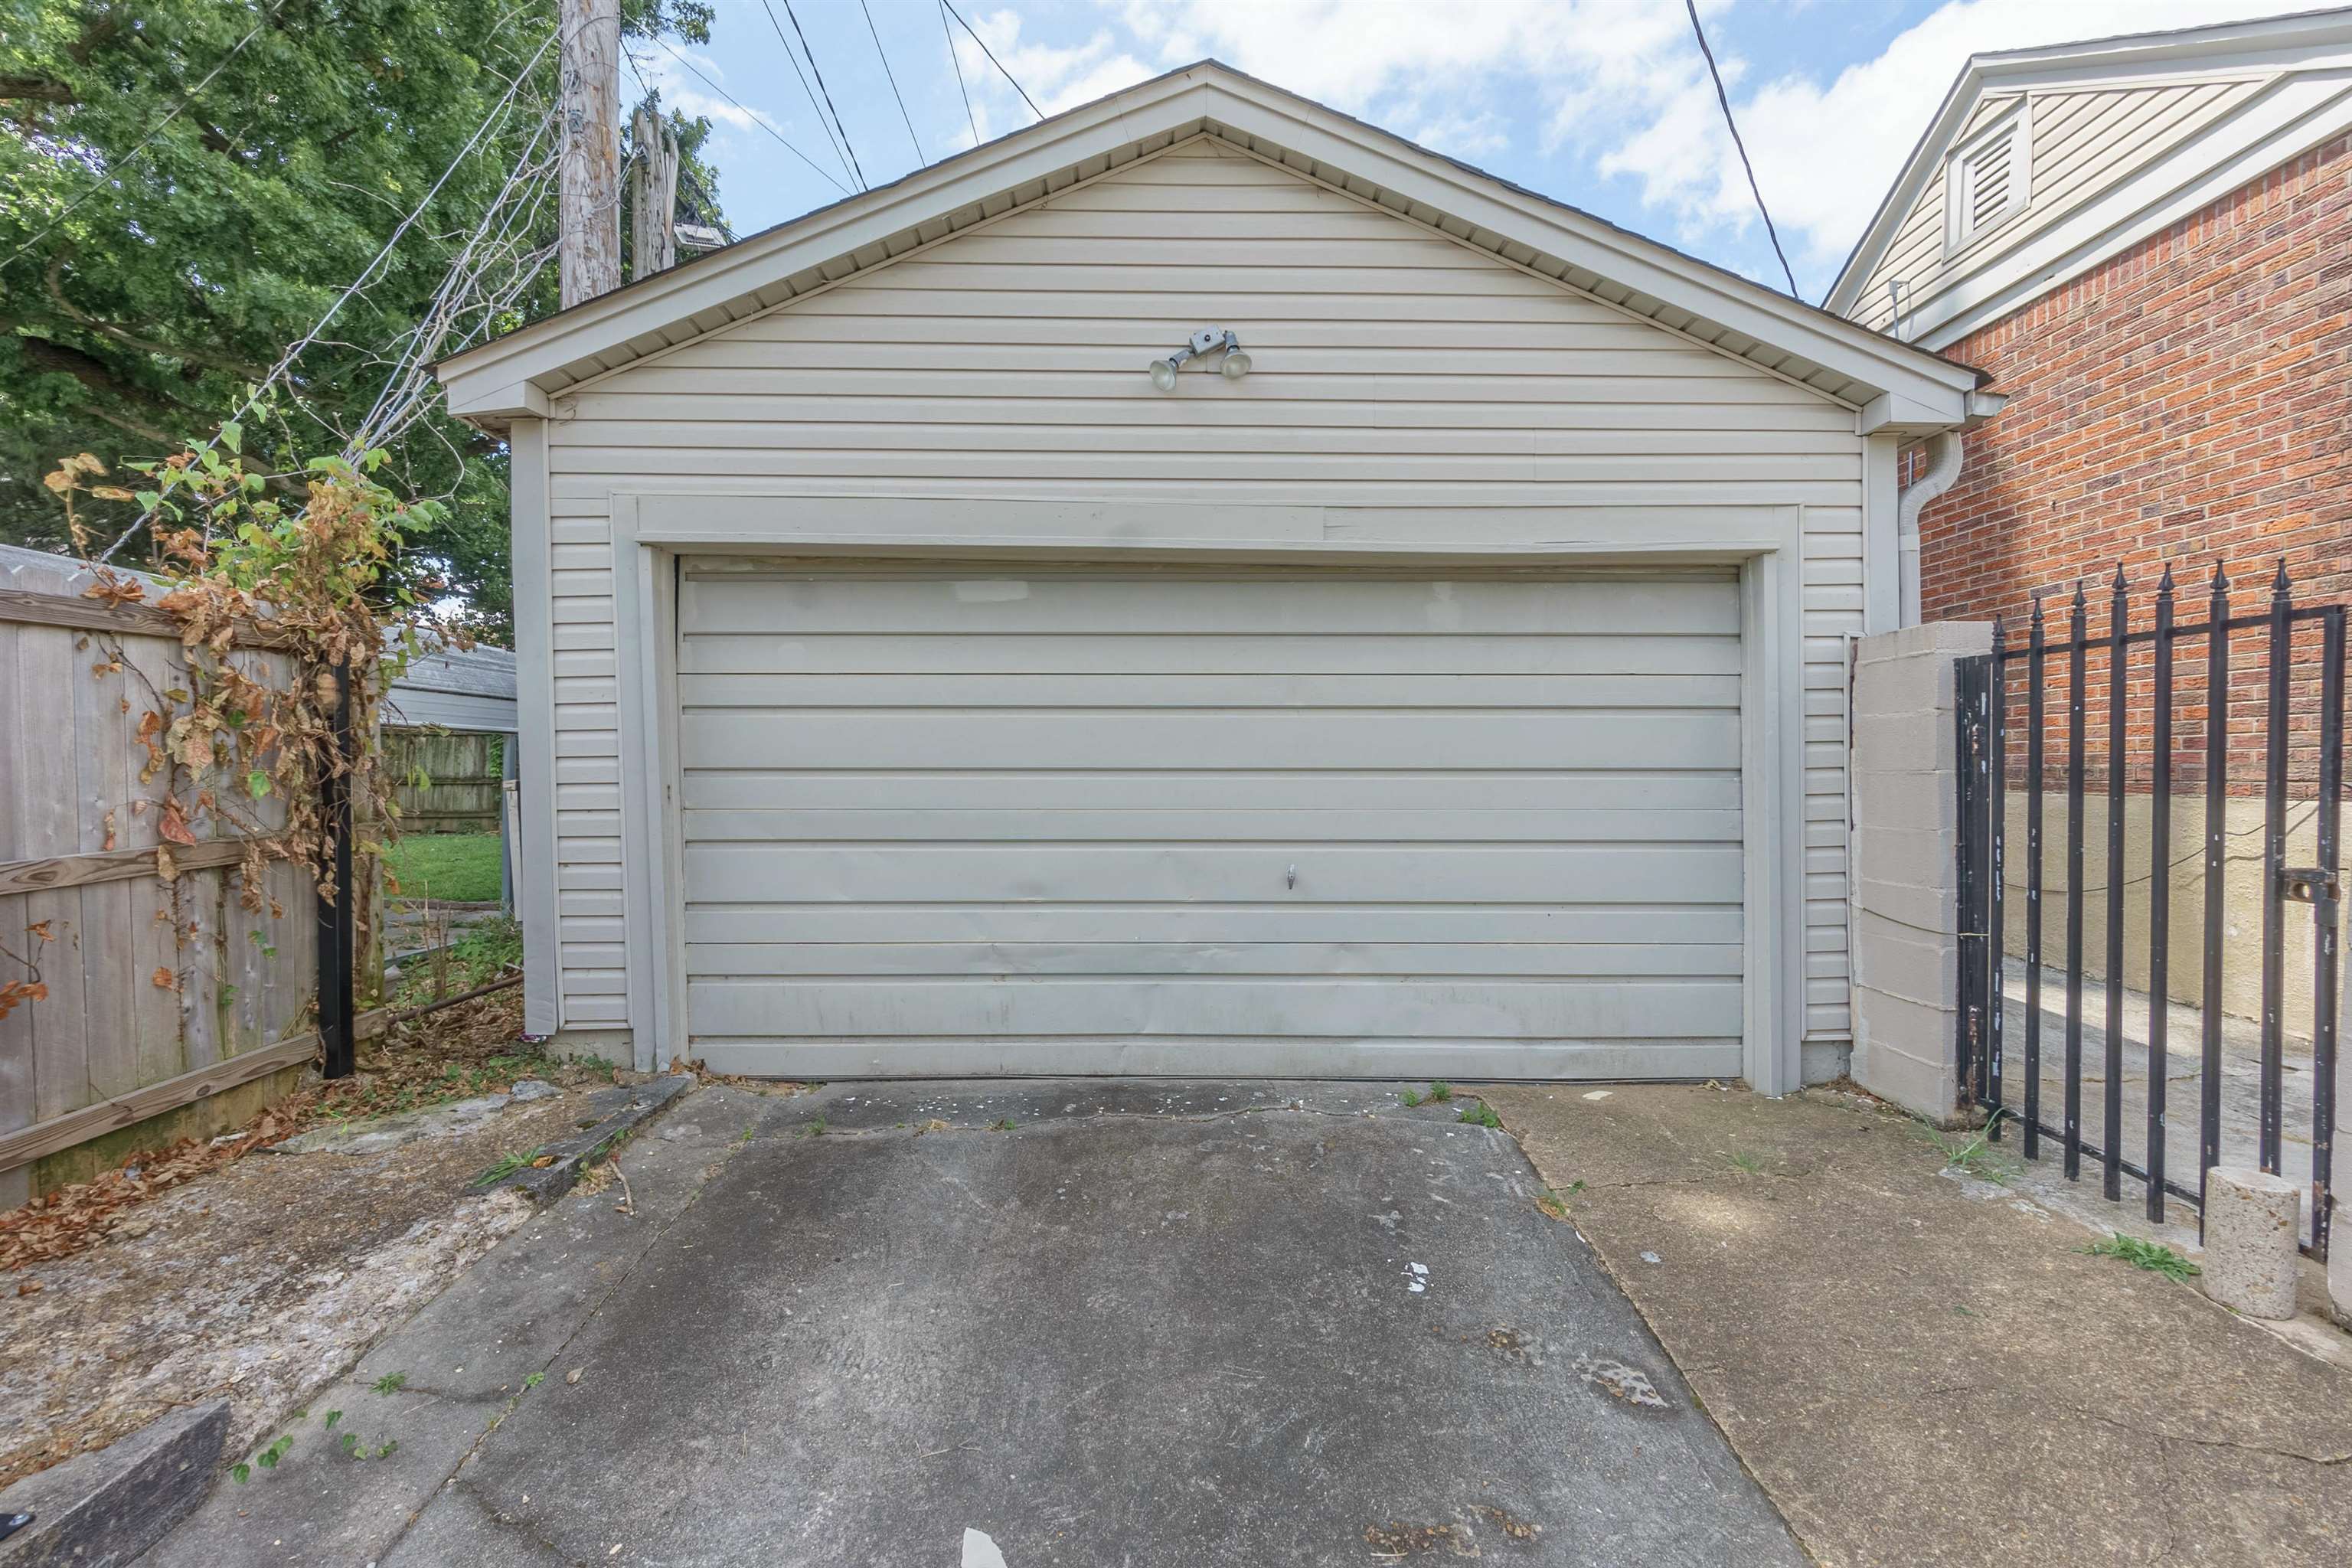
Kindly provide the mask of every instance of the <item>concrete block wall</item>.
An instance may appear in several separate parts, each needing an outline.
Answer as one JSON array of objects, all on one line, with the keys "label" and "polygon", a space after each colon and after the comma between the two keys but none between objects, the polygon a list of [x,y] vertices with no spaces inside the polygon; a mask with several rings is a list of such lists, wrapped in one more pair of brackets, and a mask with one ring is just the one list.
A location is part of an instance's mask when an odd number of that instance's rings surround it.
[{"label": "concrete block wall", "polygon": [[1987,622],[1939,622],[1862,638],[1855,643],[1852,705],[1853,888],[1850,914],[1853,972],[1854,1035],[1851,1076],[1866,1089],[1937,1121],[1951,1117],[1958,1108],[1957,1034],[1958,880],[1954,666],[1957,658],[1990,650],[1992,627]]}]

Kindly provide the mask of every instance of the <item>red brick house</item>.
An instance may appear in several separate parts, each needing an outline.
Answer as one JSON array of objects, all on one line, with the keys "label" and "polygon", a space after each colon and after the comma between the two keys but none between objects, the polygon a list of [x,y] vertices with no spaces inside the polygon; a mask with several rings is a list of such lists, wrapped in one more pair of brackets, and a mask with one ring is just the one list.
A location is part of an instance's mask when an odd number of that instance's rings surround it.
[{"label": "red brick house", "polygon": [[2173,563],[2185,599],[2200,596],[2216,556],[2226,562],[2242,609],[2260,604],[2282,554],[2301,593],[2352,596],[2352,9],[1974,57],[1959,76],[1826,300],[1830,309],[1990,372],[2008,405],[1983,428],[1907,451],[1906,522],[1916,518],[1920,570],[1906,620],[2022,616],[2034,592],[2111,575],[2118,562],[2139,588]]}]

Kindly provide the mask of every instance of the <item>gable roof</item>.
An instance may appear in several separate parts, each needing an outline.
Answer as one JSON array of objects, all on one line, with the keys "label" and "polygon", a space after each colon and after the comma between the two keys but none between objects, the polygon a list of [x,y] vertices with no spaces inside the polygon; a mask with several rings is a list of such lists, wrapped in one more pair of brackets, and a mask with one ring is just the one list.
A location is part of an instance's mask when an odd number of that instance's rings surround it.
[{"label": "gable roof", "polygon": [[1202,61],[1077,108],[477,345],[436,365],[454,415],[495,428],[517,417],[545,417],[553,394],[892,260],[1197,135],[1214,135],[1288,169],[1856,407],[1858,429],[1927,433],[1988,415],[1999,401],[1977,390],[1985,376],[1441,155],[1213,61]]},{"label": "gable roof", "polygon": [[[1840,314],[1857,311],[1863,294],[1947,161],[1971,130],[1986,100],[2009,95],[2124,89],[2234,77],[2260,85],[2228,117],[2179,143],[2153,143],[2095,186],[2047,211],[2032,212],[2009,246],[2025,254],[1983,286],[1914,320],[1914,341],[1943,344],[2021,304],[2352,124],[2352,7],[1974,55],[1955,79],[1823,301]],[[2050,244],[2024,243],[2038,233],[2051,236]]]}]

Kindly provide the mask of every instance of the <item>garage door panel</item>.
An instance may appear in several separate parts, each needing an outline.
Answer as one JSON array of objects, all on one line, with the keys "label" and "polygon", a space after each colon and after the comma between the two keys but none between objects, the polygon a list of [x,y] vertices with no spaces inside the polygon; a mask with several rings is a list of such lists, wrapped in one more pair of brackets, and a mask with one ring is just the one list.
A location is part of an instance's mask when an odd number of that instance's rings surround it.
[{"label": "garage door panel", "polygon": [[1512,1039],[1694,1037],[1738,1034],[1741,994],[1737,980],[1588,983],[1478,978],[1465,981],[1412,981],[1337,976],[1288,979],[1121,976],[969,981],[948,979],[706,980],[696,985],[697,1028],[729,1037],[823,1037],[941,1036],[968,1031],[1021,1035],[1340,1035],[1367,1037],[1465,1037]]},{"label": "garage door panel", "polygon": [[1437,811],[1458,806],[1471,791],[1487,810],[1580,810],[1738,811],[1741,782],[1735,769],[1666,773],[1545,770],[1479,773],[1437,769],[1386,773],[1333,771],[1305,773],[1166,771],[1128,773],[1073,770],[1045,773],[1010,769],[988,773],[908,770],[893,773],[779,769],[691,771],[683,781],[683,803],[688,810],[961,809],[1073,812],[1108,805],[1123,809],[1267,811],[1307,810],[1341,797],[1367,810]]},{"label": "garage door panel", "polygon": [[[1632,840],[1738,844],[1739,820],[1737,810],[1452,810],[1221,808],[1076,808],[1055,812],[1052,826],[1056,840],[1171,843],[1528,843]],[[1037,811],[1032,808],[975,809],[944,806],[936,808],[687,810],[685,823],[688,837],[706,845],[847,841],[882,843],[974,841],[1031,845],[1038,833]]]},{"label": "garage door panel", "polygon": [[1613,902],[1704,903],[1738,901],[1741,858],[1737,846],[1619,843],[1570,846],[1415,845],[1212,847],[1192,846],[1133,847],[1042,843],[1000,847],[884,845],[847,847],[688,843],[686,878],[696,901],[887,902],[1252,901],[1282,893],[1290,902],[1556,903],[1571,889],[1575,897]]},{"label": "garage door panel", "polygon": [[1170,975],[1367,976],[1485,975],[1522,978],[1717,978],[1739,966],[1738,945],[1679,942],[1178,942],[784,943],[707,940],[693,948],[688,972],[696,977],[828,976]]},{"label": "garage door panel", "polygon": [[1681,676],[1649,673],[1565,676],[1292,674],[966,673],[944,674],[688,675],[679,679],[678,700],[686,710],[764,709],[979,710],[1212,710],[1432,709],[1452,711],[1487,710],[1727,709],[1738,703],[1738,675]]},{"label": "garage door panel", "polygon": [[971,904],[852,906],[763,902],[688,906],[684,924],[690,967],[701,944],[985,943],[1009,946],[1095,942],[1182,944],[1202,951],[1262,943],[1296,943],[1311,939],[1331,943],[1438,946],[1457,956],[1488,945],[1652,942],[1737,948],[1742,935],[1739,910],[1717,906],[1602,904],[1500,907],[1189,904],[1014,906]]},{"label": "garage door panel", "polygon": [[842,593],[838,576],[805,573],[728,574],[706,570],[687,580],[680,613],[687,625],[714,633],[789,629],[795,634],[854,633],[1095,635],[1139,630],[1275,637],[1358,633],[1391,637],[1475,632],[1484,636],[1654,634],[1664,621],[1686,635],[1738,635],[1738,596],[1720,583],[1695,595],[1685,583],[1607,578],[1573,582],[1480,578],[1439,582],[1353,577],[1341,595],[1302,589],[1299,580],[1257,575],[1217,580],[1202,576],[985,575],[953,578],[889,577],[862,579],[856,594]]},{"label": "garage door panel", "polygon": [[1737,635],[1647,632],[1528,637],[1472,634],[1406,638],[1381,634],[1212,636],[1147,632],[1131,627],[1083,638],[1005,632],[982,637],[907,634],[697,633],[680,651],[682,676],[790,672],[862,674],[1152,673],[1395,675],[1492,674],[1519,676],[1623,674],[1738,676],[1742,666]]},{"label": "garage door panel", "polygon": [[1231,711],[1023,710],[1016,715],[927,710],[915,714],[798,709],[765,723],[699,711],[680,716],[681,746],[704,765],[719,767],[808,766],[819,762],[844,768],[929,768],[951,756],[969,768],[1276,769],[1393,769],[1423,766],[1499,771],[1607,765],[1638,769],[1736,767],[1739,728],[1737,711],[1639,712],[1567,710],[1531,723],[1517,714],[1378,710]]},{"label": "garage door panel", "polygon": [[1732,577],[1465,580],[1160,573],[925,575],[910,569],[741,569],[693,565],[682,601],[679,697],[687,1008],[695,1051],[725,1069],[803,1075],[877,1072],[1413,1072],[1721,1076],[1737,1070],[1744,1023],[1738,601]]}]

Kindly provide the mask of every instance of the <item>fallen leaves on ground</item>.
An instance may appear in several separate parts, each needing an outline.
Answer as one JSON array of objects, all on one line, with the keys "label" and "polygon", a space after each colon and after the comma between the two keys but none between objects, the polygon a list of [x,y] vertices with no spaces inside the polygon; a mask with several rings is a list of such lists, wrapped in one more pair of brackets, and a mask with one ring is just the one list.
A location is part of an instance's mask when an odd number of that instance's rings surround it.
[{"label": "fallen leaves on ground", "polygon": [[518,987],[401,1023],[361,1049],[358,1075],[337,1083],[311,1083],[231,1132],[212,1140],[184,1139],[165,1148],[132,1153],[119,1167],[0,1215],[0,1271],[71,1256],[114,1235],[137,1235],[143,1223],[125,1212],[149,1199],[323,1121],[363,1119],[508,1089],[518,1077],[541,1077],[567,1086],[610,1076],[609,1071],[551,1061],[516,1041],[520,1026],[520,992]]}]

